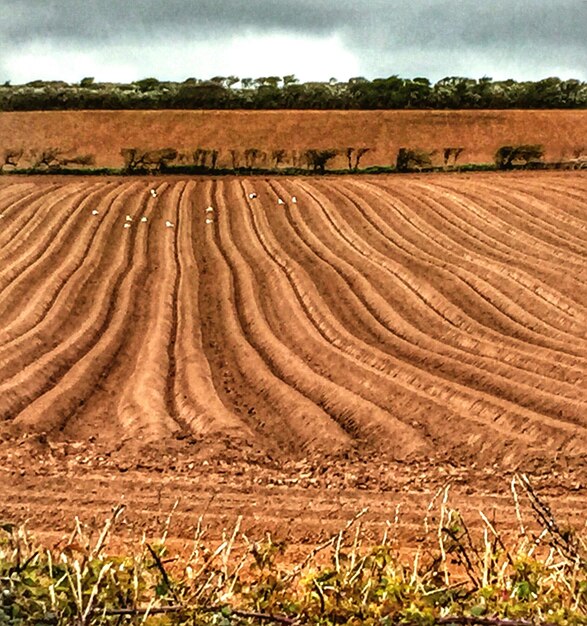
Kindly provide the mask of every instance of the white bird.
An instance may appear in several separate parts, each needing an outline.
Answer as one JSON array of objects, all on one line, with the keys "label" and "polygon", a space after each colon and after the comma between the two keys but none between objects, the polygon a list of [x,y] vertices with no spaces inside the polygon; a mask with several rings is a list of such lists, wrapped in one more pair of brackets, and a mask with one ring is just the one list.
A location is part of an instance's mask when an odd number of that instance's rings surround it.
[{"label": "white bird", "polygon": [[249,198],[252,199],[256,198],[257,196],[257,194],[253,192],[251,193],[249,193]]},{"label": "white bird", "polygon": [[132,222],[132,217],[130,215],[126,215],[126,218],[125,218],[127,222]]},{"label": "white bird", "polygon": [[297,199],[296,196],[292,196],[292,203],[295,203],[293,204],[297,203]]},{"label": "white bird", "polygon": [[208,206],[206,209],[206,212],[209,213],[214,211],[213,207],[212,206]]},{"label": "white bird", "polygon": [[213,223],[213,219],[209,218],[206,219],[206,224],[210,224]]},{"label": "white bird", "polygon": [[280,198],[278,198],[278,204],[283,205],[284,203],[284,201]]},{"label": "white bird", "polygon": [[147,218],[148,217],[145,216],[141,217],[141,222],[147,222]]},{"label": "white bird", "polygon": [[98,215],[98,211],[95,209],[93,210],[92,211],[92,215]]},{"label": "white bird", "polygon": [[132,226],[128,223],[125,223],[124,226],[125,229],[127,229],[131,227]]},{"label": "white bird", "polygon": [[151,189],[150,192],[152,196],[153,197],[157,197],[157,193],[155,189]]},{"label": "white bird", "polygon": [[171,221],[167,220],[166,220],[165,224],[167,228],[173,228],[174,224]]}]

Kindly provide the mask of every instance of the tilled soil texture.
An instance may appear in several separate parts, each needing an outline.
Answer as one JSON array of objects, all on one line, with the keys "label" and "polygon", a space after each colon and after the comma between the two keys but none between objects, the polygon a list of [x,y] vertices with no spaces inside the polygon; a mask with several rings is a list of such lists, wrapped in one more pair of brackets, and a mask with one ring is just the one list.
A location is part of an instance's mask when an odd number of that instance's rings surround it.
[{"label": "tilled soil texture", "polygon": [[188,163],[193,162],[193,154],[198,148],[219,151],[217,164],[221,167],[246,166],[245,150],[256,150],[267,154],[264,162],[261,154],[255,161],[255,167],[276,167],[272,152],[286,150],[283,165],[305,167],[304,151],[311,149],[336,149],[342,153],[328,164],[328,168],[348,168],[346,148],[370,148],[360,161],[360,167],[394,165],[400,147],[433,152],[432,162],[441,165],[445,148],[463,148],[459,163],[492,163],[497,149],[503,145],[543,144],[547,161],[557,161],[570,159],[584,152],[587,118],[584,111],[576,110],[322,111],[168,111],[58,111],[0,112],[0,154],[6,150],[19,151],[26,146],[20,167],[31,167],[45,151],[57,150],[66,157],[93,155],[97,167],[121,168],[124,163],[120,151],[124,148],[154,150],[171,147],[187,155]]},{"label": "tilled soil texture", "polygon": [[399,494],[414,516],[447,478],[457,481],[463,500],[475,493],[473,509],[508,491],[508,472],[520,468],[546,477],[569,513],[582,515],[575,493],[582,491],[587,445],[585,382],[587,333],[587,174],[539,172],[502,175],[431,175],[394,177],[235,179],[3,177],[0,181],[0,402],[1,516],[32,519],[34,527],[56,530],[77,513],[102,514],[119,498],[136,501],[136,519],[150,519],[183,494],[200,512],[215,498],[218,522],[244,511],[251,525],[280,527],[297,518],[296,540],[315,538],[356,506],[375,501],[375,521],[391,516],[389,492]]}]

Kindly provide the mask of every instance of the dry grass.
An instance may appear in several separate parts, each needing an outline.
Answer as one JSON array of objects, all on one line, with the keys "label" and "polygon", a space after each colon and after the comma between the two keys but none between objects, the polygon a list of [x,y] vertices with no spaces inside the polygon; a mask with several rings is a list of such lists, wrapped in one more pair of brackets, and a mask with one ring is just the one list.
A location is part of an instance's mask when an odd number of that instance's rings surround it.
[{"label": "dry grass", "polygon": [[[450,485],[440,491],[424,516],[425,541],[411,558],[401,557],[394,530],[399,518],[389,522],[379,545],[364,544],[360,521],[366,510],[358,512],[340,531],[315,548],[295,566],[285,566],[282,557],[287,547],[268,536],[256,541],[240,531],[240,519],[218,544],[208,542],[203,518],[197,521],[190,555],[182,557],[168,553],[166,542],[173,511],[155,542],[142,537],[131,552],[125,555],[109,555],[108,542],[124,507],[117,507],[98,533],[92,533],[76,520],[73,532],[60,546],[50,550],[40,547],[25,529],[3,524],[0,548],[0,624],[224,624],[278,623],[283,624],[482,624],[500,626],[534,624],[582,624],[587,620],[587,567],[585,539],[559,527],[551,512],[524,475],[512,478],[512,515],[518,516],[519,536],[516,540],[502,538],[498,529],[480,512],[484,524],[481,534],[473,536],[459,512],[450,507]],[[522,520],[520,500],[534,512],[534,519]],[[435,511],[439,523],[430,525],[430,517]]]}]

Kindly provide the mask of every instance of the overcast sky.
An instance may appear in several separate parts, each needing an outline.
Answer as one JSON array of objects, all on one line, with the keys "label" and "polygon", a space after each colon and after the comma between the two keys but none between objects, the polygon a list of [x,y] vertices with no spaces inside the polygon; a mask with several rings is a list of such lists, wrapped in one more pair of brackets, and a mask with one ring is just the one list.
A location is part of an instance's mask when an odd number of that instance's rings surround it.
[{"label": "overcast sky", "polygon": [[491,77],[495,79],[537,80],[549,76],[587,80],[587,0],[60,0],[0,0],[0,80],[17,84],[37,79],[76,82],[89,75],[100,81],[128,82],[151,76],[168,81],[234,75],[242,77],[295,74],[301,81],[338,79],[345,80],[354,76],[383,77],[395,74],[405,77],[425,76],[435,81],[445,76]]}]

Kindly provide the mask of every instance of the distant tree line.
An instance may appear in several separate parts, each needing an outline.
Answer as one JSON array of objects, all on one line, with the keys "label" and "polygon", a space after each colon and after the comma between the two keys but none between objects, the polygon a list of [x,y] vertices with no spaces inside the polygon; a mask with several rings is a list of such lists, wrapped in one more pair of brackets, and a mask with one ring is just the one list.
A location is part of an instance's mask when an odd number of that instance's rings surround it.
[{"label": "distant tree line", "polygon": [[326,82],[313,82],[301,83],[293,75],[252,78],[224,77],[219,76],[206,80],[190,78],[182,82],[160,81],[155,78],[147,78],[126,84],[95,82],[92,77],[83,78],[77,85],[59,81],[33,81],[23,85],[12,85],[7,81],[0,89],[0,111],[108,109],[248,109],[254,110],[283,109],[506,109],[512,108],[533,109],[578,109],[587,107],[587,83],[577,80],[563,80],[553,77],[534,82],[496,81],[486,77],[477,80],[463,77],[446,77],[433,84],[426,78],[407,79],[396,76],[371,80],[358,76],[342,83],[333,78]]}]

